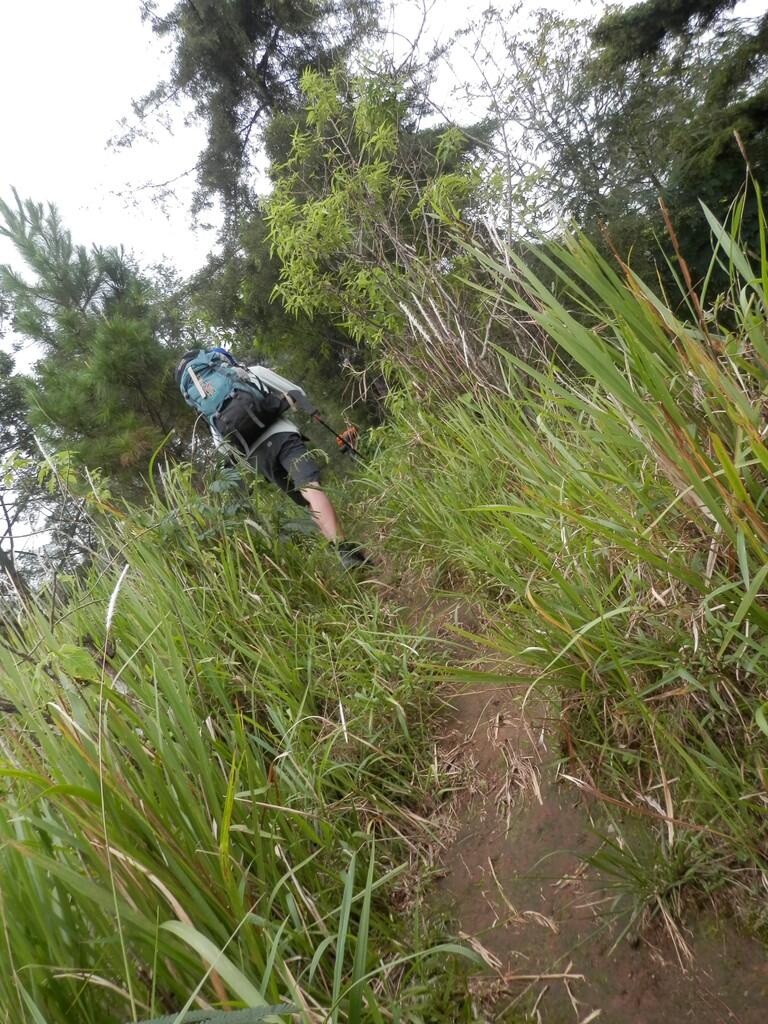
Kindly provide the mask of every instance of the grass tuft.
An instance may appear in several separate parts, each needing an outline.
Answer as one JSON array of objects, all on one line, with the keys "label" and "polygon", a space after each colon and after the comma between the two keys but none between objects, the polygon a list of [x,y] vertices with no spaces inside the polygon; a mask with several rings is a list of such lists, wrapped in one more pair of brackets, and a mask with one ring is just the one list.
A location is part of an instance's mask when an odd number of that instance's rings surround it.
[{"label": "grass tuft", "polygon": [[[31,610],[20,637],[0,645],[4,692],[20,711],[4,723],[0,769],[5,813],[0,822],[0,881],[3,939],[0,949],[0,1019],[17,1022],[101,1024],[206,1011],[236,1011],[290,1003],[301,1021],[383,1019],[378,1006],[401,1005],[401,1020],[417,1020],[426,996],[422,980],[434,969],[419,956],[428,943],[420,933],[404,938],[391,907],[392,894],[424,844],[424,822],[412,812],[425,806],[423,719],[429,714],[420,664],[423,641],[404,629],[375,595],[344,574],[328,547],[308,536],[281,542],[279,521],[224,478],[203,497],[195,492],[187,469],[164,472],[149,507],[115,514],[102,527],[101,551],[86,581],[72,584],[69,604],[59,617]],[[392,708],[408,708],[407,721]]]},{"label": "grass tuft", "polygon": [[768,456],[765,397],[768,390],[768,266],[739,245],[740,199],[729,230],[705,211],[713,232],[714,262],[730,273],[730,290],[721,296],[693,295],[687,283],[673,302],[657,294],[628,268],[608,262],[585,237],[575,234],[522,254],[472,250],[479,276],[491,273],[507,317],[513,312],[547,332],[555,359],[532,366],[500,350],[505,387],[470,392],[454,402],[397,405],[399,420],[382,435],[380,460],[366,478],[370,513],[400,560],[455,581],[486,602],[483,645],[508,659],[510,680],[532,674],[534,686],[551,698],[557,713],[564,772],[613,814],[650,823],[656,834],[654,857],[633,858],[625,851],[613,861],[644,908],[679,915],[682,900],[727,891],[746,916],[757,922],[768,869],[768,753],[765,709],[768,696]]}]

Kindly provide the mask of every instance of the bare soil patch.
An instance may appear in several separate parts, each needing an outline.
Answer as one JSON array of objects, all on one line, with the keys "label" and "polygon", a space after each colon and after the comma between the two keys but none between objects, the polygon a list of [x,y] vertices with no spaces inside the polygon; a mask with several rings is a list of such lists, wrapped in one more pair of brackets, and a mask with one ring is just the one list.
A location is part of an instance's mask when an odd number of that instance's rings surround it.
[{"label": "bare soil patch", "polygon": [[[739,930],[733,922],[708,910],[687,921],[681,933],[692,957],[686,961],[661,925],[620,939],[623,924],[612,911],[611,879],[602,878],[584,860],[598,848],[605,826],[599,805],[590,804],[573,786],[557,779],[558,742],[543,703],[528,699],[523,712],[524,687],[514,684],[450,688],[441,692],[448,709],[436,740],[445,773],[458,784],[449,804],[441,809],[442,852],[437,857],[434,905],[489,964],[486,976],[471,979],[480,1020],[503,1024],[587,1024],[598,1019],[602,1024],[763,1024],[768,1021],[768,954],[764,946]],[[481,608],[458,593],[452,594],[421,575],[386,588],[402,609],[406,622],[450,643],[458,641],[455,629],[481,634],[485,626]],[[456,658],[474,663],[482,656],[479,648],[457,642]]]},{"label": "bare soil patch", "polygon": [[611,910],[609,883],[583,862],[601,841],[592,829],[590,809],[576,789],[555,779],[556,752],[542,711],[529,702],[523,714],[521,687],[494,686],[448,693],[450,711],[439,742],[442,760],[462,770],[466,785],[454,798],[455,833],[442,854],[436,903],[489,964],[488,977],[473,981],[478,1004],[488,1021],[540,1021],[546,1024],[599,1020],[605,1024],[652,1024],[693,1021],[699,1024],[763,1024],[768,1018],[768,961],[764,947],[710,912],[688,922],[682,934],[692,954],[691,963],[684,962],[663,927],[616,942],[619,926]]}]

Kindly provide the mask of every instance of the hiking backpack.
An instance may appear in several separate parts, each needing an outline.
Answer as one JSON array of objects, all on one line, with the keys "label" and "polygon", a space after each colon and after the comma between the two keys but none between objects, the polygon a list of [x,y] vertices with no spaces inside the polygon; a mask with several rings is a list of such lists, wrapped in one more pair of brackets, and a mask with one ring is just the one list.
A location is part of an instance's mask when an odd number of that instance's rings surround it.
[{"label": "hiking backpack", "polygon": [[236,363],[229,354],[215,350],[201,351],[185,363],[179,378],[179,387],[186,402],[207,420],[210,425],[226,440],[247,452],[264,430],[278,419],[286,409],[286,404],[282,398]]}]

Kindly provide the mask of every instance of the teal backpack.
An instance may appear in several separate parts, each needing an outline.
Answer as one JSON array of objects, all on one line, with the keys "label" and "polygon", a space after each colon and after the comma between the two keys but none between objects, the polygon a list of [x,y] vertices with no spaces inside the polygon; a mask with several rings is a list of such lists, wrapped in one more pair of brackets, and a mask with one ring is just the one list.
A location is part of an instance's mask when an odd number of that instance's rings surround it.
[{"label": "teal backpack", "polygon": [[226,440],[247,452],[262,433],[286,411],[288,403],[256,378],[251,376],[223,348],[186,354],[177,368],[176,375],[180,390],[186,402],[199,414]]}]

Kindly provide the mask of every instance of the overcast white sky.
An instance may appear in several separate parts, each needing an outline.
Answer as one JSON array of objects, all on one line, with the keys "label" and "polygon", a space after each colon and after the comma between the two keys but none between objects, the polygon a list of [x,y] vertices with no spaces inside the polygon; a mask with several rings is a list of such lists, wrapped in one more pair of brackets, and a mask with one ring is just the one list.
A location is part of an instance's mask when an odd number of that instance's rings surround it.
[{"label": "overcast white sky", "polygon": [[[177,182],[179,203],[164,212],[153,203],[151,190],[135,191],[140,184],[170,180],[193,166],[202,141],[200,127],[184,127],[179,117],[174,135],[159,133],[155,142],[142,142],[129,149],[108,150],[106,141],[118,132],[120,118],[130,113],[131,100],[149,91],[167,72],[170,58],[141,17],[137,0],[0,0],[0,196],[7,200],[14,185],[24,197],[55,202],[77,242],[126,245],[145,263],[167,259],[185,274],[199,267],[214,242],[213,232],[191,231],[188,209],[192,178]],[[437,0],[430,15],[428,38],[440,38],[466,22],[469,12],[480,13],[488,0]],[[394,5],[397,32],[407,35],[416,31],[419,19],[414,4],[400,0]],[[529,6],[574,6],[567,0],[544,0]],[[0,239],[0,261],[9,261],[12,255],[6,240]],[[498,8],[511,9],[512,0],[497,0]]]},{"label": "overcast white sky", "polygon": [[[201,137],[200,129],[183,129],[132,149],[108,150],[106,141],[117,132],[120,118],[129,114],[131,99],[148,92],[166,73],[169,62],[147,24],[142,24],[137,0],[1,0],[0,13],[0,196],[8,200],[12,184],[24,197],[55,202],[77,241],[124,245],[153,262],[166,256],[186,273],[201,264],[210,239],[191,235],[182,206],[168,219],[153,206],[148,192],[130,194],[130,186],[150,180],[163,181],[194,165]],[[179,182],[180,197],[187,200],[189,189]],[[0,248],[0,258],[8,259],[8,248]],[[124,199],[116,194],[129,189]]]},{"label": "overcast white sky", "polygon": [[[140,17],[139,0],[0,0],[0,196],[9,200],[12,185],[25,197],[56,203],[76,242],[126,245],[144,264],[167,260],[185,274],[198,268],[215,241],[215,231],[192,231],[188,210],[193,178],[177,182],[178,203],[163,211],[152,202],[152,190],[136,190],[140,184],[170,180],[193,166],[202,141],[200,127],[184,127],[179,117],[174,135],[158,132],[155,142],[140,142],[130,149],[108,150],[106,141],[119,131],[119,120],[130,113],[131,100],[150,90],[167,72],[170,57]],[[425,37],[427,42],[443,39],[489,5],[487,0],[434,0]],[[420,18],[415,0],[384,1],[399,34],[409,36],[416,32]],[[606,4],[601,0],[525,0],[526,8],[548,7],[595,16]],[[12,261],[10,243],[0,238],[0,262]],[[495,0],[498,9],[512,11],[514,0]],[[765,9],[765,0],[747,0],[754,11]]]}]

